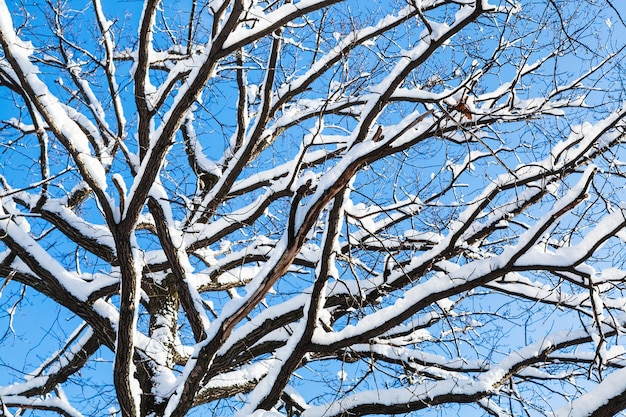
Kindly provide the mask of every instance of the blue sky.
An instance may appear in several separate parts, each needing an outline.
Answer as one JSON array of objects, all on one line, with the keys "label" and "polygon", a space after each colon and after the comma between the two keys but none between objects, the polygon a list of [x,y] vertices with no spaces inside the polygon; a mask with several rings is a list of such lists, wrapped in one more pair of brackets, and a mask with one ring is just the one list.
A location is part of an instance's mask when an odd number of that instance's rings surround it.
[{"label": "blue sky", "polygon": [[[10,281],[4,289],[0,303],[0,333],[6,336],[0,340],[0,363],[0,384],[12,383],[14,377],[32,371],[36,363],[56,350],[61,342],[80,324],[73,315],[30,290],[22,294],[22,287]],[[355,188],[362,192],[364,201],[369,194],[384,196],[384,200],[393,200],[387,186],[393,181],[400,187],[414,191],[433,174],[433,181],[428,187],[434,191],[440,186],[439,169],[447,158],[460,163],[468,150],[465,144],[455,146],[434,141],[424,147],[373,165],[355,180]],[[470,298],[488,311],[495,310],[510,319],[511,327],[503,332],[488,322],[481,329],[484,335],[505,340],[500,347],[525,343],[546,326],[554,330],[558,327],[568,328],[579,324],[537,312],[527,319],[518,313],[534,308],[531,302],[502,303],[508,298],[500,295],[486,294]],[[518,129],[524,127],[524,122],[511,126],[511,132],[506,136],[509,146],[525,145],[528,153],[502,153],[503,165],[490,160],[488,166],[477,163],[475,169],[461,178],[468,186],[447,195],[441,202],[450,205],[471,199],[482,191],[481,187],[500,174],[522,162],[532,161],[539,154],[545,154],[549,142],[542,133],[517,135]],[[205,94],[205,104],[212,108],[211,116],[199,122],[202,127],[199,137],[208,156],[218,159],[227,143],[233,126],[219,123],[233,117],[236,99],[232,87],[222,86],[217,80],[214,95]],[[107,410],[114,395],[111,389],[110,364],[112,357],[110,352],[103,350],[95,354],[99,359],[67,388],[67,394],[90,398],[104,390],[103,399],[97,403],[84,403],[85,411]],[[450,77],[449,85],[440,87],[454,87],[454,68],[448,68],[453,60],[463,61],[462,71],[470,71],[473,65],[471,60],[464,58],[465,54],[474,53],[480,58],[477,39],[485,40],[490,34],[478,28],[464,33],[463,43],[451,46],[416,75],[415,83],[428,80],[434,74],[441,78]],[[14,186],[25,186],[31,183],[38,167],[31,159],[37,155],[37,141],[32,138],[25,138],[11,144],[0,156],[0,173],[11,180]],[[340,386],[337,364],[302,368],[295,381],[312,400],[323,393],[306,388],[309,380],[331,380],[330,385]],[[103,5],[109,18],[128,27],[127,33],[134,34],[140,14],[141,1],[119,1],[122,6]],[[299,136],[284,138],[283,145],[276,148],[276,152],[263,156],[258,164],[248,168],[249,172],[262,171],[266,165],[278,160],[289,161],[298,149]],[[55,247],[57,234],[51,232],[48,241],[52,252],[64,257],[61,262],[98,271],[101,265],[79,251],[69,257],[67,247]],[[0,90],[0,120],[20,116],[11,98]],[[617,99],[598,91],[589,96],[589,104],[600,104],[598,115],[617,104]],[[489,77],[479,88],[489,88],[502,82],[510,81],[511,65],[503,64],[501,71]],[[281,282],[277,288],[289,292],[310,285],[310,278],[293,275],[289,282]],[[598,25],[591,31],[602,36],[608,31],[624,31],[624,26],[612,20],[608,25],[603,15]],[[488,347],[472,346],[472,342],[481,338],[468,336],[468,342],[462,343],[462,350],[478,349],[476,356],[503,356],[506,352],[484,352]],[[571,67],[576,69],[588,56],[580,49],[581,58],[558,57],[566,71]],[[402,177],[390,178],[389,160],[393,164],[414,164]],[[168,166],[165,171],[170,177],[168,183],[173,187],[186,174],[175,166]],[[597,85],[614,89],[616,95],[623,91],[619,79],[601,80]],[[545,88],[538,76],[537,83],[525,86],[524,90],[530,97]],[[91,32],[81,23],[74,35],[91,43]],[[402,48],[391,41],[385,51],[390,56],[400,53]],[[59,92],[62,88],[54,74],[43,73]],[[388,2],[372,2],[364,6],[355,2],[365,8],[387,8]],[[95,222],[100,217],[98,208],[92,203],[89,215]],[[367,363],[359,362],[345,367],[358,368],[358,372],[367,372]],[[428,348],[444,354],[447,347],[433,342]],[[547,32],[538,34],[536,38],[539,43],[551,41]],[[175,8],[188,8],[189,1],[167,4]],[[494,135],[484,140],[498,147],[498,138]],[[433,209],[431,220],[444,231],[448,225],[436,224],[436,213]],[[57,163],[60,167],[67,163],[59,150]],[[176,146],[173,152],[184,158],[183,146]],[[126,86],[124,100],[131,100],[132,89]],[[391,112],[386,115],[388,121],[397,121],[398,115]],[[377,385],[382,382],[367,377],[365,384]],[[156,44],[167,39],[167,33],[159,33]],[[120,64],[120,74],[131,69],[128,64]],[[40,13],[33,20],[37,24],[45,20]],[[474,150],[485,150],[485,145],[474,143]],[[442,206],[442,215],[456,208]],[[130,114],[129,133],[135,134]],[[68,3],[78,8],[82,7],[82,1]],[[532,53],[527,62],[532,63],[538,56]],[[350,277],[349,270],[341,270],[340,274]],[[123,39],[124,44],[132,46],[132,40]],[[216,299],[216,306],[228,298]],[[449,170],[441,169],[442,175],[449,175]],[[68,178],[68,187],[73,184],[73,178]],[[181,24],[185,22],[185,14],[180,16]],[[1,142],[7,143],[0,130]],[[578,114],[572,113],[571,118],[577,119]],[[268,219],[267,230],[273,224]],[[376,55],[373,51],[366,61]],[[14,21],[21,21],[17,13]],[[546,130],[554,126],[546,124]],[[443,325],[440,332],[446,333]],[[418,35],[409,33],[402,36]]]}]

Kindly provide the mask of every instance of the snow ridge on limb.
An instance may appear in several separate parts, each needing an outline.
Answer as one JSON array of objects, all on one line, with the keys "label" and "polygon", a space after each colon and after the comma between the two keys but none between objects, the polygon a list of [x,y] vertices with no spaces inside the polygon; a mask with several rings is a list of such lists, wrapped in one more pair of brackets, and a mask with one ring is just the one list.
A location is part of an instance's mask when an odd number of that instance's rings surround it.
[{"label": "snow ridge on limb", "polygon": [[[490,5],[485,1],[434,0],[362,3],[362,16],[350,1],[192,1],[190,10],[179,11],[175,2],[145,1],[141,16],[115,20],[116,11],[95,0],[83,12],[53,7],[49,24],[32,28],[27,18],[19,28],[19,38],[38,41],[37,48],[15,41],[5,43],[21,65],[15,72],[4,54],[0,60],[0,88],[21,105],[1,122],[0,133],[7,134],[1,178],[2,298],[14,320],[22,285],[32,288],[86,321],[76,330],[57,320],[63,338],[27,377],[28,369],[0,392],[15,401],[3,413],[21,413],[17,397],[56,398],[60,404],[78,404],[90,394],[88,384],[72,389],[93,376],[90,366],[110,368],[109,381],[117,396],[116,413],[126,416],[184,416],[196,407],[199,413],[261,415],[279,412],[289,416],[404,413],[430,406],[478,407],[497,415],[547,414],[554,397],[566,402],[568,389],[587,390],[624,363],[616,336],[623,331],[623,264],[618,248],[625,229],[621,206],[624,163],[620,161],[624,112],[604,100],[624,93],[608,90],[598,105],[599,90],[624,52],[593,55],[569,81],[562,64],[580,59],[582,50],[571,56],[570,40],[589,26],[545,39],[560,22],[548,0],[545,13]],[[21,81],[35,65],[42,70],[34,79],[46,84],[71,127],[52,126],[35,107]],[[103,181],[82,178],[93,167],[56,137],[77,130],[84,136],[80,144],[103,166]],[[77,41],[66,23],[96,21],[94,42]],[[40,408],[58,410],[51,401]],[[544,397],[548,406],[533,401]]]},{"label": "snow ridge on limb", "polygon": [[543,361],[545,357],[555,350],[578,344],[582,340],[590,339],[585,331],[576,331],[551,334],[542,340],[510,355],[476,378],[469,378],[459,374],[453,373],[446,378],[433,382],[428,382],[407,387],[387,390],[384,395],[377,391],[364,391],[342,398],[330,406],[314,406],[307,409],[301,415],[305,417],[326,416],[341,416],[347,413],[356,414],[390,413],[399,414],[410,410],[414,411],[450,402],[457,403],[473,402],[486,397],[492,392],[497,390],[512,375],[531,364]]},{"label": "snow ridge on limb", "polygon": [[[54,397],[35,398],[22,396],[5,395],[7,396],[0,396],[0,400],[4,410],[17,407],[21,409],[39,410],[56,412],[60,415],[67,417],[83,417],[83,414],[78,411],[67,402],[62,399]],[[9,412],[8,416],[12,416]]]},{"label": "snow ridge on limb", "polygon": [[605,377],[595,388],[577,398],[569,404],[558,409],[553,415],[556,417],[585,417],[609,415],[614,415],[623,409],[623,402],[626,390],[624,378],[626,373],[622,368]]},{"label": "snow ridge on limb", "polygon": [[[549,212],[531,228],[520,236],[518,243],[514,246],[506,248],[501,255],[475,261],[452,271],[448,274],[435,276],[407,291],[405,296],[392,305],[384,308],[363,318],[355,325],[349,325],[340,331],[330,334],[318,331],[313,339],[316,344],[330,346],[332,351],[339,346],[348,346],[356,340],[369,338],[386,332],[429,304],[443,296],[447,297],[458,294],[473,286],[472,281],[478,281],[483,285],[504,275],[515,266],[520,259],[553,223],[554,219],[566,213],[571,206],[579,203],[583,200],[595,169],[589,168],[577,187],[561,198]],[[433,254],[444,251],[456,243],[456,233],[452,232],[422,257],[417,257],[401,270],[387,277],[387,281],[391,286],[396,276],[413,274],[422,269],[424,264],[434,257]],[[467,220],[460,224],[468,224],[477,211],[477,207],[470,206],[466,210]],[[626,220],[622,219],[621,227],[625,226]],[[481,204],[485,199],[480,199]]]},{"label": "snow ridge on limb", "polygon": [[271,370],[250,394],[249,406],[241,410],[242,417],[256,409],[271,409],[278,400],[283,390],[294,371],[299,367],[302,358],[305,354],[320,320],[326,299],[327,282],[330,277],[337,276],[336,263],[335,265],[338,242],[338,236],[342,227],[344,192],[340,192],[333,200],[328,210],[328,217],[322,240],[321,257],[322,261],[317,265],[315,281],[311,289],[310,296],[303,308],[303,318],[285,345],[277,353],[277,357],[282,366],[274,366]]},{"label": "snow ridge on limb", "polygon": [[89,359],[101,345],[91,330],[87,329],[87,325],[81,325],[68,339],[68,344],[61,350],[55,353],[45,362],[41,364],[40,368],[32,372],[27,381],[9,386],[0,388],[0,398],[5,398],[8,396],[16,396],[31,397],[39,395],[44,396],[51,390],[56,388],[68,378],[77,370],[82,368]]}]

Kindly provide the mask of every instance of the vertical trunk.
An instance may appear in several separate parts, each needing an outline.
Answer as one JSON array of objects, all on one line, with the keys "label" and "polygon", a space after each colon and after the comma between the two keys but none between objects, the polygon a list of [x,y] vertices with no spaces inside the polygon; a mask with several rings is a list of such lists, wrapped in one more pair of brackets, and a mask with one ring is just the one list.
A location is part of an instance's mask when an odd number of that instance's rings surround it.
[{"label": "vertical trunk", "polygon": [[121,283],[120,294],[120,306],[114,367],[114,382],[118,399],[123,417],[134,417],[140,415],[136,398],[136,389],[133,385],[138,380],[136,372],[134,357],[136,353],[134,338],[136,329],[139,292],[138,277],[135,268],[135,263],[132,251],[132,245],[130,241],[130,233],[126,233],[121,230],[116,230],[114,235],[118,257],[120,264]]},{"label": "vertical trunk", "polygon": [[[172,370],[177,357],[176,346],[176,335],[178,328],[178,312],[180,305],[174,274],[169,273],[159,282],[152,281],[148,283],[145,289],[149,297],[149,303],[148,308],[150,317],[149,330],[149,335],[155,344],[149,352],[160,357],[159,364]],[[163,416],[167,402],[157,397],[152,391],[154,380],[148,378],[144,392],[152,395],[143,395],[141,407],[141,416]],[[151,376],[160,370],[149,370]]]}]

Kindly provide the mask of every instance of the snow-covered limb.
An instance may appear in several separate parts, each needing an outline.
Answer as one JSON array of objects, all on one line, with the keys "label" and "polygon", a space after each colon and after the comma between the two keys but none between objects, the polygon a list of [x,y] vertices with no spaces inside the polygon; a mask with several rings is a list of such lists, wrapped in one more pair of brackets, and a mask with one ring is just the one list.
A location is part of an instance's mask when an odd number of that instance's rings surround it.
[{"label": "snow-covered limb", "polygon": [[[345,347],[365,338],[368,339],[384,332],[399,324],[430,304],[442,298],[460,294],[468,288],[488,283],[516,268],[519,263],[523,264],[522,259],[526,252],[533,248],[534,244],[553,223],[556,219],[571,209],[571,205],[577,205],[584,196],[594,170],[589,169],[586,176],[579,182],[579,186],[560,199],[556,205],[534,226],[520,236],[517,244],[506,248],[500,255],[474,261],[462,266],[446,275],[435,276],[407,291],[403,297],[391,305],[369,315],[360,320],[356,325],[349,325],[340,331],[330,334],[318,331],[312,341],[321,345]],[[424,265],[431,263],[434,256],[430,252],[437,254],[456,244],[455,240],[475,216],[476,208],[471,206],[464,213],[467,219],[460,230],[452,232],[432,249],[412,260],[410,264],[385,278],[389,285],[394,285],[394,280],[406,276],[418,276],[423,274]],[[569,265],[574,265],[580,260],[572,258]],[[626,224],[624,220],[622,227]]]},{"label": "snow-covered limb", "polygon": [[[484,0],[413,0],[402,3],[323,0],[190,0],[184,11],[179,2],[145,1],[140,11],[94,0],[85,8],[0,2],[0,119],[0,241],[0,324],[5,313],[9,326],[0,336],[0,358],[28,351],[29,366],[13,365],[0,388],[4,414],[18,414],[28,405],[69,415],[183,416],[193,412],[210,415],[294,416],[405,413],[437,405],[453,414],[478,407],[493,415],[545,415],[589,391],[601,399],[589,412],[617,411],[624,389],[606,389],[625,364],[620,338],[626,324],[624,240],[625,236],[624,91],[613,86],[626,50],[612,32],[619,13],[596,2],[582,2],[575,10],[547,0],[495,6]],[[31,319],[59,303],[53,327],[32,338],[20,334],[21,320]],[[84,28],[94,28],[93,39],[86,41]],[[598,43],[581,50],[582,41]],[[88,382],[104,380],[95,390]],[[37,333],[31,322],[22,327]]]},{"label": "snow-covered limb", "polygon": [[78,304],[86,302],[91,294],[91,288],[94,283],[87,280],[78,274],[68,270],[57,260],[53,257],[30,235],[27,224],[15,221],[3,208],[0,212],[2,216],[0,220],[0,232],[3,236],[3,242],[27,267],[33,273],[42,281],[41,287],[52,293],[56,293],[55,299],[62,304],[73,305],[75,309]]},{"label": "snow-covered limb", "polygon": [[[540,200],[551,188],[550,172],[563,172],[563,169],[572,170],[576,169],[578,164],[586,164],[588,154],[595,144],[611,144],[620,137],[618,132],[605,133],[606,127],[620,122],[624,113],[617,112],[599,123],[593,128],[589,128],[583,138],[572,136],[570,144],[564,143],[557,145],[571,149],[569,158],[562,159],[556,167],[552,168],[552,156],[532,167],[521,166],[514,172],[503,174],[490,184],[458,218],[449,234],[444,239],[438,238],[437,245],[412,261],[412,267],[403,266],[390,275],[378,277],[378,282],[374,287],[382,284],[394,286],[393,282],[397,279],[401,285],[405,285],[406,279],[411,274],[406,271],[417,269],[417,275],[424,273],[420,268],[431,263],[447,251],[455,252],[462,248],[457,247],[458,242],[471,244],[488,236],[496,230],[499,223],[510,218]],[[533,187],[521,194],[516,192],[511,200],[496,210],[492,211],[486,222],[478,223],[473,219],[480,219],[485,206],[493,201],[502,192],[511,188],[515,190],[521,184],[527,184]],[[605,236],[610,237],[620,229],[620,221]],[[568,258],[568,267],[576,262]],[[622,213],[615,213],[612,218],[618,218]],[[589,257],[595,248],[585,254]],[[599,240],[593,243],[602,242],[598,235]],[[588,170],[590,176],[593,170]],[[522,256],[523,252],[515,255]],[[579,191],[578,196],[583,196]],[[535,182],[541,179],[541,183]]]},{"label": "snow-covered limb", "polygon": [[346,413],[362,414],[381,413],[396,414],[419,410],[448,402],[460,403],[473,402],[488,398],[499,390],[515,373],[531,364],[544,361],[553,351],[577,344],[582,340],[588,340],[589,336],[585,331],[579,332],[562,332],[547,336],[542,340],[515,352],[487,370],[482,372],[475,378],[469,378],[454,373],[447,378],[435,380],[414,384],[409,387],[385,390],[383,395],[378,391],[363,391],[343,398],[328,406],[317,406],[308,408],[301,415],[306,417],[346,415]]},{"label": "snow-covered limb", "polygon": [[283,390],[294,371],[298,368],[310,342],[315,330],[318,326],[318,321],[322,319],[326,300],[326,288],[328,279],[333,276],[337,277],[336,253],[337,255],[338,237],[342,226],[344,211],[343,203],[347,190],[338,193],[331,203],[322,240],[321,257],[315,272],[315,280],[308,299],[303,308],[303,319],[296,325],[298,326],[285,345],[275,352],[281,366],[274,366],[266,376],[251,393],[248,406],[242,410],[242,414],[251,412],[255,409],[268,409],[277,403]]},{"label": "snow-covered limb", "polygon": [[38,396],[43,397],[56,390],[59,385],[63,383],[74,373],[84,367],[86,363],[95,352],[101,345],[91,330],[85,331],[86,325],[81,326],[68,338],[67,343],[62,350],[56,352],[47,360],[41,364],[40,368],[31,372],[27,375],[28,379],[24,382],[0,388],[0,398],[8,396],[13,396],[34,397]]},{"label": "snow-covered limb", "polygon": [[626,390],[625,381],[625,370],[622,368],[609,375],[595,388],[589,392],[582,395],[569,404],[558,409],[553,415],[556,417],[585,417],[605,415],[614,415],[622,410],[622,404]]},{"label": "snow-covered limb", "polygon": [[61,398],[53,397],[34,398],[25,396],[13,395],[0,395],[0,402],[4,410],[9,409],[16,408],[20,410],[33,410],[50,411],[66,417],[83,417],[83,414]]}]

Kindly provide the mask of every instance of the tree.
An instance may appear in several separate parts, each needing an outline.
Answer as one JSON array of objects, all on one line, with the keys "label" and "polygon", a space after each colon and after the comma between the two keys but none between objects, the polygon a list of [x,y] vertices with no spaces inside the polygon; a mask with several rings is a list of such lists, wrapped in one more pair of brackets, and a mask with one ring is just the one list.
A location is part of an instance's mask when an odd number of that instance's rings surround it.
[{"label": "tree", "polygon": [[[626,328],[625,214],[624,123],[624,21],[616,1],[419,0],[370,2],[328,0],[136,1],[0,1],[0,67],[2,162],[0,219],[3,326],[0,400],[6,417],[28,412],[69,415],[171,416],[279,413],[307,417],[425,412],[507,416],[609,416],[626,408],[626,375],[622,334]],[[55,325],[41,334],[36,326],[19,328],[23,320],[50,316]],[[19,351],[33,349],[20,364]]]}]

